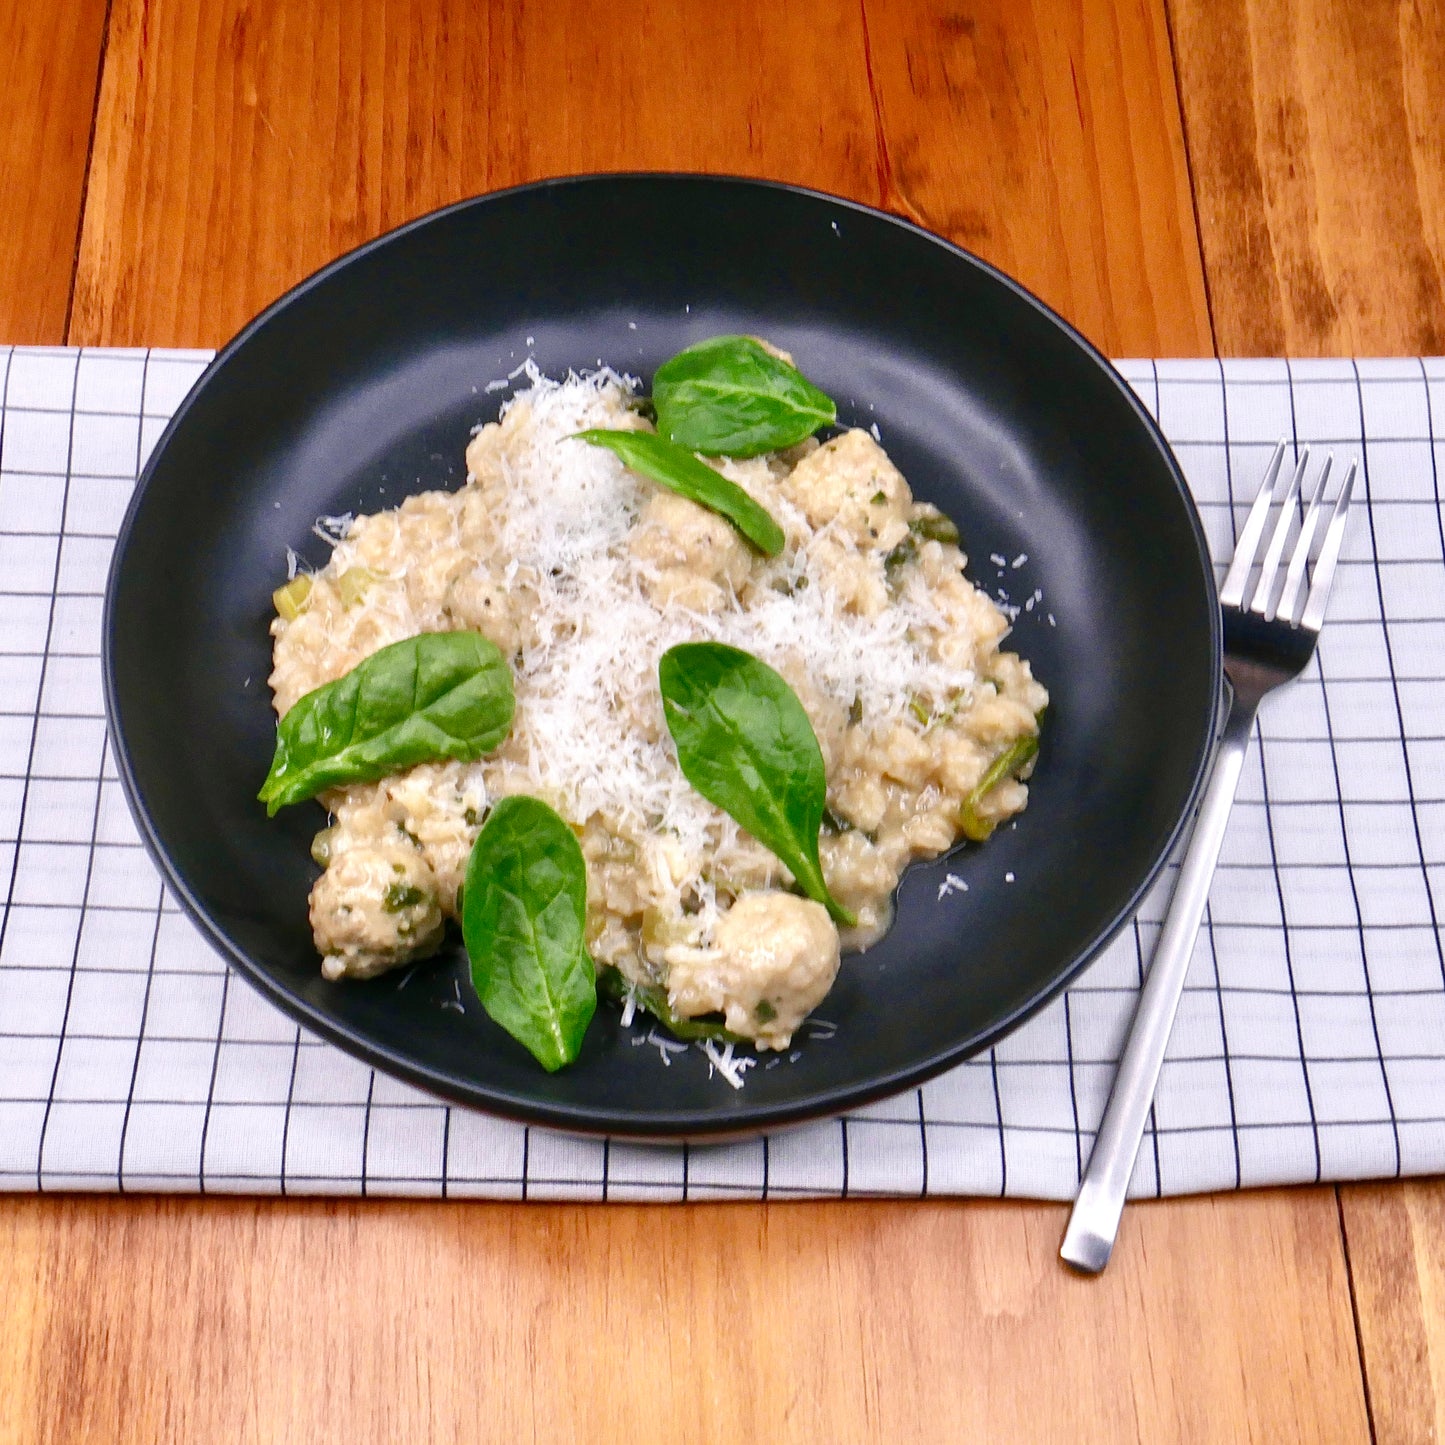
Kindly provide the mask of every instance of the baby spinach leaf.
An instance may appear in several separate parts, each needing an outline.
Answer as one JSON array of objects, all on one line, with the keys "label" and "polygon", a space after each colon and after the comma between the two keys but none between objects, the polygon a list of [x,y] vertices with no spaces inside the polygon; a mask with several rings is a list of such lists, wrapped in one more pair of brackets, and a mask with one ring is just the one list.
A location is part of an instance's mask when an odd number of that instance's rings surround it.
[{"label": "baby spinach leaf", "polygon": [[768,512],[743,489],[702,462],[689,451],[653,433],[623,430],[591,429],[575,434],[577,439],[611,450],[626,466],[673,491],[727,518],[752,545],[769,557],[778,555],[784,546],[784,533]]},{"label": "baby spinach leaf", "polygon": [[749,457],[795,445],[836,420],[835,402],[806,379],[798,369],[775,356],[753,338],[741,336],[721,336],[698,343],[670,359],[654,374],[653,393],[659,432],[685,448],[706,455]]},{"label": "baby spinach leaf", "polygon": [[685,643],[669,649],[659,661],[659,679],[666,721],[675,743],[682,772],[701,795],[725,811],[779,857],[808,896],[823,904],[836,921],[849,927],[857,920],[829,894],[819,859],[819,832],[826,801],[826,771],[817,738],[798,698],[780,675],[749,653],[717,642]]},{"label": "baby spinach leaf", "polygon": [[426,633],[382,648],[342,677],[301,697],[280,721],[273,763],[258,796],[272,816],[283,806],[308,799],[328,788],[378,779],[425,761],[447,758],[469,761],[487,753],[506,737],[515,708],[510,670],[497,647],[475,632]]},{"label": "baby spinach leaf", "polygon": [[462,927],[476,993],[489,1016],[525,1046],[550,1073],[575,1059],[597,1005],[596,972],[585,947],[586,869],[580,846],[565,820],[538,799],[513,795],[496,804],[473,845],[463,886]]}]

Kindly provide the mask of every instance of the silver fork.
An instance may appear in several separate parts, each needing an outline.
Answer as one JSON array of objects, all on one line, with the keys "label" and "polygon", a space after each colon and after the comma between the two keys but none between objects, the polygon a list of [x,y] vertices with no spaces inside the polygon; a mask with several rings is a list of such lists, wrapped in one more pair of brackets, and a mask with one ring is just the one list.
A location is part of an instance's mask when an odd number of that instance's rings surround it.
[{"label": "silver fork", "polygon": [[[1281,496],[1277,495],[1286,446],[1279,442],[1237,542],[1235,554],[1220,592],[1225,641],[1224,672],[1229,684],[1229,710],[1205,794],[1101,1124],[1061,1248],[1061,1258],[1085,1272],[1098,1274],[1109,1262],[1133,1170],[1225,832],[1257,710],[1266,694],[1299,675],[1314,654],[1343,540],[1357,470],[1353,461],[1331,509],[1322,501],[1334,458],[1327,458],[1316,481],[1277,596],[1278,577],[1310,459],[1305,447]],[[1330,515],[1306,595],[1300,600],[1315,534],[1327,510]],[[1253,591],[1249,587],[1265,532],[1269,532]]]}]

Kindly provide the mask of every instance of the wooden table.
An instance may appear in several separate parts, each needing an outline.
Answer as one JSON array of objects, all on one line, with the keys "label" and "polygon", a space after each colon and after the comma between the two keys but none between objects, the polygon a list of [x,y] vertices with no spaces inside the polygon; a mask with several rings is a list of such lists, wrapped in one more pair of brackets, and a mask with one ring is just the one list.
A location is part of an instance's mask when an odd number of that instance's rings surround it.
[{"label": "wooden table", "polygon": [[[442,202],[553,173],[632,168],[722,170],[795,180],[895,210],[970,247],[1022,279],[1112,355],[1445,352],[1445,20],[1432,0],[1071,0],[637,1],[629,6],[451,0],[68,0],[64,5],[3,0],[0,34],[0,341],[216,346],[284,288],[341,251]],[[0,1202],[0,1430],[4,1440],[596,1439],[1421,1440],[1445,1436],[1445,1183],[1290,1190],[1170,1202],[1130,1210],[1112,1269],[1096,1282],[1073,1277],[1056,1262],[1064,1209],[992,1203],[877,1203],[630,1207],[17,1197]]]}]

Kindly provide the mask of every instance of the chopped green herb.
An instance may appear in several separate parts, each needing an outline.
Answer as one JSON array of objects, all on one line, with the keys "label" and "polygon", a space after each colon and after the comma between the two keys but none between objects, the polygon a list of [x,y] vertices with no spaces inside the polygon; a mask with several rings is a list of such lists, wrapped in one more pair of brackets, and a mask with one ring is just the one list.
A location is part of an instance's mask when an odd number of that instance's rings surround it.
[{"label": "chopped green herb", "polygon": [[427,897],[424,891],[413,885],[397,883],[391,883],[384,889],[382,906],[384,911],[390,913],[397,913],[425,902]]},{"label": "chopped green herb", "polygon": [[931,508],[909,522],[910,531],[918,538],[956,546],[960,540],[960,534],[955,522],[936,508]]},{"label": "chopped green herb", "polygon": [[889,581],[894,580],[896,573],[915,558],[917,551],[917,540],[911,534],[886,553],[885,560],[885,573]]}]

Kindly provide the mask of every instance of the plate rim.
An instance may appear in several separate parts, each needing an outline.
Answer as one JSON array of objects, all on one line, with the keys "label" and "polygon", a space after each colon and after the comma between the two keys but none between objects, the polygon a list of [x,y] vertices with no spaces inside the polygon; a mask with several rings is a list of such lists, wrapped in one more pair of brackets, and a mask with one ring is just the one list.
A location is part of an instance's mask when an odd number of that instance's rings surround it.
[{"label": "plate rim", "polygon": [[[1163,431],[1125,378],[1086,336],[1021,283],[972,252],[910,220],[865,203],[795,183],[744,175],[664,170],[579,173],[552,177],[463,198],[413,218],[342,253],[283,292],[218,349],[149,452],[117,532],[106,580],[101,625],[101,667],[107,729],[122,790],[149,854],[182,909],[221,957],[287,1017],[350,1054],[443,1100],[513,1121],[583,1135],[663,1144],[750,1138],[771,1130],[831,1118],[914,1087],[987,1050],[1053,1001],[1090,966],[1128,923],[1163,872],[1190,823],[1212,765],[1219,729],[1219,695],[1223,686],[1223,631],[1212,558],[1197,505]],[[780,192],[867,217],[942,249],[953,258],[984,273],[1063,332],[1106,377],[1142,425],[1172,480],[1191,530],[1208,599],[1209,648],[1217,698],[1196,757],[1188,797],[1158,856],[1118,910],[1072,957],[1051,983],[994,1024],[987,1032],[854,1086],[829,1086],[827,1097],[756,1104],[705,1115],[689,1108],[619,1111],[544,1101],[466,1082],[417,1062],[315,1010],[225,936],[174,865],[138,786],[121,724],[115,667],[117,633],[116,584],[149,483],[175,432],[235,354],[310,291],[370,255],[454,214],[545,191],[673,181]]]}]

